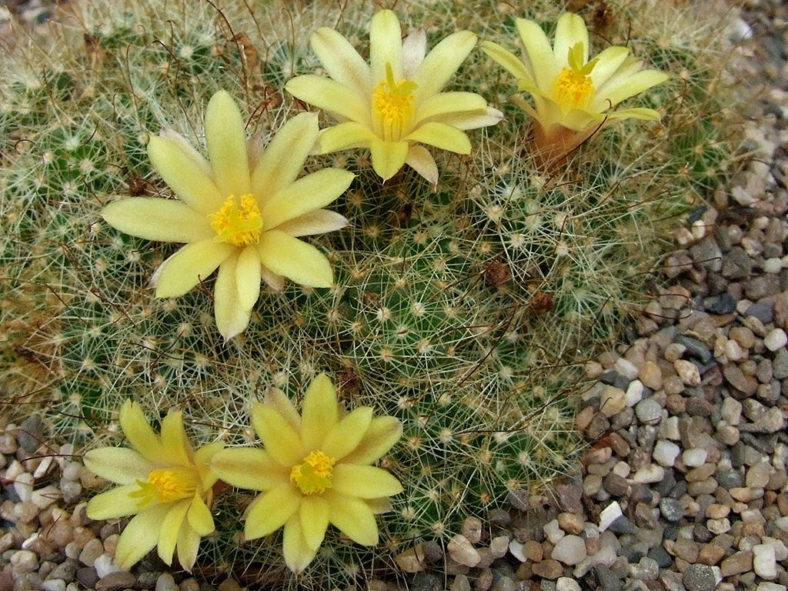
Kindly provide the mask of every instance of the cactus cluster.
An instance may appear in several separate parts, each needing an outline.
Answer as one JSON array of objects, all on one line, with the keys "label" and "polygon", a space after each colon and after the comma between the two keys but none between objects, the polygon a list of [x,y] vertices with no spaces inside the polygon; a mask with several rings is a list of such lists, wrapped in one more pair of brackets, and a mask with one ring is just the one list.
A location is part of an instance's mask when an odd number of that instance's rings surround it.
[{"label": "cactus cluster", "polygon": [[[357,173],[350,190],[331,207],[352,221],[348,229],[310,239],[332,261],[336,284],[328,290],[289,285],[279,294],[264,288],[246,332],[225,345],[212,320],[211,290],[199,288],[175,300],[156,300],[148,286],[151,273],[177,247],[130,237],[106,225],[98,212],[118,195],[170,195],[169,190],[151,168],[145,152],[146,139],[166,125],[199,146],[204,107],[215,90],[227,89],[241,105],[250,136],[267,138],[303,107],[283,90],[293,75],[315,72],[318,63],[307,47],[309,35],[320,26],[335,27],[364,54],[372,3],[280,2],[250,11],[248,3],[169,1],[110,2],[105,0],[66,6],[42,36],[20,34],[0,66],[0,249],[0,385],[14,412],[43,407],[53,435],[83,449],[120,441],[116,412],[125,398],[138,401],[154,421],[180,407],[190,434],[201,445],[219,438],[228,446],[255,442],[249,422],[251,404],[273,385],[297,400],[317,373],[331,374],[347,407],[367,405],[403,421],[404,436],[382,462],[406,487],[379,521],[382,544],[373,550],[346,544],[331,529],[314,564],[297,579],[285,569],[277,536],[245,543],[240,539],[238,517],[252,495],[230,489],[217,494],[213,510],[217,531],[204,540],[194,571],[209,579],[231,572],[240,580],[331,589],[397,570],[392,557],[424,539],[448,539],[464,518],[504,504],[509,490],[536,490],[571,470],[582,442],[573,429],[574,397],[582,388],[580,364],[616,335],[649,280],[655,254],[667,245],[665,229],[715,190],[733,161],[732,136],[721,123],[726,102],[718,75],[722,58],[708,49],[719,28],[699,33],[689,12],[704,5],[617,1],[577,3],[593,32],[592,45],[626,44],[649,65],[671,73],[671,80],[637,100],[661,112],[661,123],[621,121],[602,130],[571,155],[564,169],[540,169],[529,150],[530,122],[508,99],[513,83],[479,50],[474,51],[453,80],[451,89],[478,92],[506,115],[498,126],[472,132],[472,155],[438,154],[439,182],[434,188],[409,168],[382,184],[362,152],[345,152],[308,159],[307,170],[336,165]],[[515,15],[529,17],[551,29],[564,4],[548,0],[529,3],[525,16],[506,3],[434,0],[396,5],[405,31],[424,27],[430,42],[467,27],[483,39],[512,44]],[[605,4],[607,16],[595,23],[596,4]]]}]

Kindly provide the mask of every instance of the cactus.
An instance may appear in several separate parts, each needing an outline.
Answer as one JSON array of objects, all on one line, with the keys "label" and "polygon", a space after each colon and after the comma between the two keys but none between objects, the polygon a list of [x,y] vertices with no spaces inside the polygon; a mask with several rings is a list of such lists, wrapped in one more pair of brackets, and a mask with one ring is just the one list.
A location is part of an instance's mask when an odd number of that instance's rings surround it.
[{"label": "cactus", "polygon": [[[406,487],[379,521],[383,543],[375,550],[346,545],[332,530],[314,564],[297,579],[284,568],[278,537],[242,543],[238,516],[252,495],[230,489],[217,494],[213,509],[218,531],[204,540],[194,571],[210,581],[230,572],[241,581],[329,589],[397,571],[392,557],[422,540],[452,536],[464,517],[504,504],[508,490],[535,490],[572,471],[582,442],[573,427],[574,397],[582,388],[580,364],[612,339],[640,300],[656,254],[667,246],[666,231],[699,200],[710,196],[736,161],[731,147],[736,138],[720,124],[726,104],[719,74],[723,59],[708,48],[719,27],[698,31],[692,7],[608,0],[608,21],[593,22],[593,6],[580,13],[601,33],[592,44],[632,42],[633,53],[673,78],[638,100],[662,112],[662,123],[621,122],[596,134],[553,173],[539,172],[529,151],[527,116],[505,100],[514,89],[481,51],[474,51],[449,86],[480,93],[506,115],[499,126],[472,132],[472,156],[436,154],[441,177],[435,190],[409,169],[381,185],[365,154],[351,151],[313,158],[312,167],[343,166],[359,175],[334,208],[352,221],[349,229],[309,240],[331,259],[337,284],[328,290],[288,285],[282,294],[264,290],[246,332],[225,346],[211,318],[210,291],[198,289],[176,300],[156,300],[148,286],[151,273],[176,247],[129,237],[110,228],[97,212],[116,195],[169,195],[145,156],[145,139],[166,124],[199,146],[204,105],[215,91],[224,87],[241,103],[250,135],[265,139],[301,108],[282,88],[293,75],[313,72],[318,64],[308,47],[308,36],[319,26],[335,26],[363,53],[373,6],[366,3],[280,2],[262,11],[183,0],[119,3],[102,0],[69,7],[42,37],[22,38],[0,65],[0,212],[3,218],[0,323],[0,384],[18,408],[45,407],[53,435],[82,449],[119,442],[117,412],[124,398],[136,399],[154,420],[178,406],[196,443],[252,444],[249,407],[271,385],[297,399],[315,375],[324,371],[333,377],[347,406],[367,405],[403,420],[404,438],[382,462]],[[396,6],[405,31],[424,26],[431,42],[463,27],[498,43],[511,34],[514,16],[527,16],[551,27],[564,4],[547,0],[529,4],[529,14],[515,14],[508,4],[429,1]]]}]

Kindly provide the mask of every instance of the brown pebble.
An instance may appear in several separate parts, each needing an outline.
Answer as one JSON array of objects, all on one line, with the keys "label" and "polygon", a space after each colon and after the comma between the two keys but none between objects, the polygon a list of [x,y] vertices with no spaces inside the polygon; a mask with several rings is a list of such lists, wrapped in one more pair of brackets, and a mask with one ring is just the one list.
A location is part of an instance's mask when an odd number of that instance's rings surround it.
[{"label": "brown pebble", "polygon": [[723,578],[746,572],[751,570],[753,565],[753,553],[750,551],[740,551],[722,561],[720,567]]},{"label": "brown pebble", "polygon": [[524,543],[523,548],[523,553],[526,558],[530,561],[536,563],[543,561],[543,550],[542,545],[538,542],[534,540],[529,540]]},{"label": "brown pebble", "polygon": [[583,520],[581,516],[571,513],[564,512],[559,514],[557,518],[559,526],[565,532],[572,534],[579,534],[583,529]]},{"label": "brown pebble", "polygon": [[541,562],[533,564],[532,569],[534,574],[543,578],[553,580],[561,576],[563,572],[563,566],[557,561],[552,559],[548,559]]},{"label": "brown pebble", "polygon": [[725,550],[713,543],[710,543],[703,546],[698,555],[698,562],[711,566],[715,565],[725,556]]},{"label": "brown pebble", "polygon": [[646,361],[640,369],[638,376],[641,382],[648,388],[654,391],[659,391],[662,387],[662,372],[657,364],[652,361]]},{"label": "brown pebble", "polygon": [[136,581],[136,577],[131,573],[127,571],[117,571],[108,574],[97,582],[95,586],[96,591],[117,591],[128,588],[133,587]]}]

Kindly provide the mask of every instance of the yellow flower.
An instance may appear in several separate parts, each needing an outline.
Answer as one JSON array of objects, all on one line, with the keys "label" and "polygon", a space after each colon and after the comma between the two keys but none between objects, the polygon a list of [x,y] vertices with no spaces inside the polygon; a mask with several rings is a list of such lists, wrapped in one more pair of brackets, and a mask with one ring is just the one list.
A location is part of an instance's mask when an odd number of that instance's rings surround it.
[{"label": "yellow flower", "polygon": [[212,488],[217,478],[210,468],[210,460],[223,446],[221,442],[215,442],[194,451],[185,434],[180,411],[170,411],[161,423],[161,435],[156,435],[146,420],[139,404],[126,400],[120,411],[120,423],[122,430],[134,449],[105,447],[92,450],[85,454],[84,465],[98,476],[120,485],[91,499],[87,506],[88,518],[99,520],[135,515],[122,532],[115,551],[115,560],[123,569],[129,569],[156,545],[160,559],[170,566],[175,549],[181,566],[190,571],[195,561],[200,539],[214,531],[214,523],[209,507],[212,502]]},{"label": "yellow flower", "polygon": [[532,94],[534,107],[519,97],[511,99],[536,119],[536,144],[543,149],[568,151],[586,139],[602,121],[622,118],[657,119],[660,113],[652,109],[633,108],[607,112],[622,101],[665,81],[668,75],[658,71],[641,69],[641,63],[629,54],[629,49],[622,46],[608,47],[592,60],[588,61],[589,47],[588,31],[581,17],[572,13],[564,13],[558,20],[552,49],[545,34],[536,22],[524,19],[516,19],[516,26],[525,49],[526,58],[524,62],[498,44],[488,41],[482,42],[481,46],[484,51],[518,80],[518,89]]},{"label": "yellow flower", "polygon": [[247,150],[243,119],[236,104],[227,92],[219,90],[209,101],[205,119],[205,135],[210,164],[177,133],[167,130],[149,140],[148,153],[153,166],[181,200],[131,197],[116,201],[104,208],[102,215],[109,224],[126,233],[151,240],[188,243],[159,266],[153,277],[157,297],[166,298],[183,295],[219,268],[214,290],[216,324],[226,340],[243,331],[248,325],[252,309],[259,296],[261,279],[276,291],[284,288],[284,277],[305,286],[328,287],[333,283],[332,268],[324,255],[297,237],[333,231],[348,224],[343,216],[321,208],[332,202],[348,188],[354,175],[342,169],[327,168],[296,179],[318,135],[317,115],[305,113],[294,117],[281,128],[262,153],[255,149]]},{"label": "yellow flower", "polygon": [[401,436],[401,424],[395,417],[385,416],[373,418],[371,407],[360,407],[342,417],[333,384],[324,373],[311,383],[304,397],[301,417],[286,396],[279,390],[270,390],[265,404],[256,403],[252,410],[252,425],[266,448],[239,448],[222,450],[213,457],[212,468],[222,480],[237,487],[265,492],[254,500],[247,513],[244,535],[249,540],[265,536],[284,526],[283,551],[287,566],[294,572],[301,572],[313,559],[324,538],[329,522],[357,543],[371,547],[378,543],[378,532],[374,514],[389,508],[387,497],[403,491],[397,479],[385,470],[369,465],[382,457]]},{"label": "yellow flower", "polygon": [[342,123],[321,132],[316,148],[321,154],[358,147],[370,148],[374,171],[386,181],[407,164],[433,184],[439,179],[434,158],[420,143],[461,154],[469,154],[472,146],[464,131],[495,124],[501,119],[501,113],[489,107],[480,95],[468,92],[440,92],[476,44],[477,37],[469,31],[457,32],[442,40],[425,58],[426,36],[423,30],[416,31],[402,41],[399,21],[391,10],[382,10],[373,17],[370,27],[370,65],[366,62],[342,35],[330,28],[321,28],[311,36],[311,47],[331,79],[312,75],[298,76],[287,83],[286,90],[299,99],[329,112]]}]

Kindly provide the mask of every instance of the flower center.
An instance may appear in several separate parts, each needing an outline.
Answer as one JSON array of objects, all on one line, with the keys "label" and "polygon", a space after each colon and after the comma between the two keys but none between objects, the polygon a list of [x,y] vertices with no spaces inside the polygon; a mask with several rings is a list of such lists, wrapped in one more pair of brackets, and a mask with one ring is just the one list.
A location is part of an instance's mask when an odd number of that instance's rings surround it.
[{"label": "flower center", "polygon": [[291,469],[290,479],[303,493],[308,495],[324,492],[326,488],[331,488],[332,484],[333,468],[336,460],[319,450],[313,450],[304,458],[302,463],[295,466]]},{"label": "flower center", "polygon": [[238,246],[244,246],[256,244],[259,240],[263,224],[261,213],[253,195],[247,194],[237,199],[234,195],[230,195],[220,209],[216,212],[208,215],[208,219],[212,228],[216,231],[215,241],[229,243]]},{"label": "flower center", "polygon": [[387,63],[386,68],[387,78],[375,87],[372,97],[372,119],[379,136],[386,141],[399,141],[406,132],[413,118],[414,113],[413,100],[413,92],[418,86],[415,82],[405,79],[395,82],[391,65]]},{"label": "flower center", "polygon": [[561,105],[574,109],[585,106],[594,92],[594,87],[590,76],[587,76],[577,71],[567,68],[563,68],[556,80],[555,85],[555,90],[558,101]]},{"label": "flower center", "polygon": [[193,469],[180,467],[164,469],[157,469],[150,472],[146,481],[137,480],[138,490],[130,493],[131,497],[139,498],[138,506],[143,507],[153,502],[166,503],[191,497],[195,494],[199,483],[197,474]]}]

